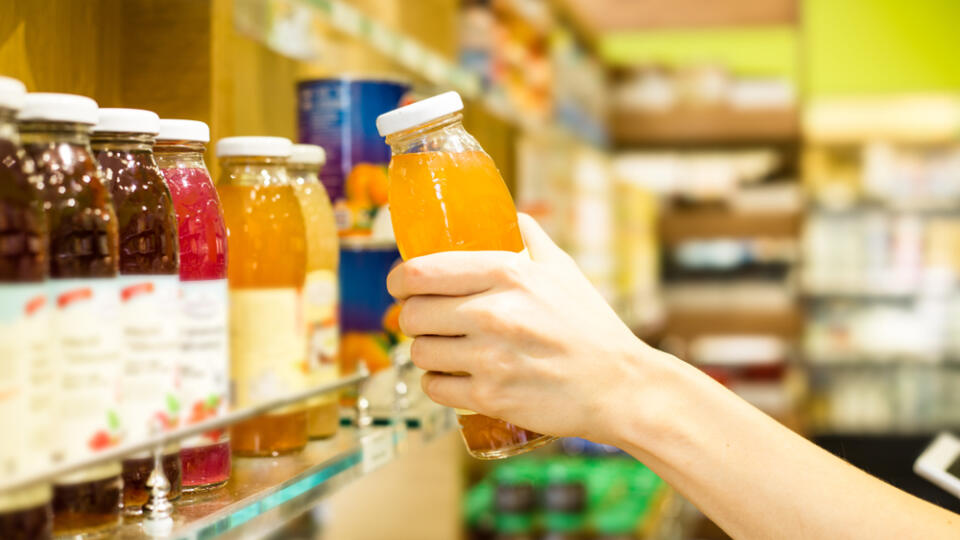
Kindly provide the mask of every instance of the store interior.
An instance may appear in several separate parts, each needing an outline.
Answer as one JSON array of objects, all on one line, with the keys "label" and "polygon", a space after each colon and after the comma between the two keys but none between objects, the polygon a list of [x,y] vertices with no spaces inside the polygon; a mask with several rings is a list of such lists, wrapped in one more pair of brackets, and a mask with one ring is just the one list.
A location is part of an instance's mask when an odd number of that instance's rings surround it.
[{"label": "store interior", "polygon": [[[117,0],[5,0],[0,8],[0,75],[20,80],[28,90],[89,96],[102,108],[144,108],[164,119],[190,119],[209,126],[209,143],[199,149],[215,182],[234,174],[215,143],[229,136],[268,136],[324,147],[325,154],[311,171],[325,186],[339,234],[339,350],[333,377],[264,402],[235,403],[198,420],[105,449],[112,459],[151,453],[208,429],[234,426],[262,414],[340,395],[333,434],[280,457],[234,457],[230,479],[217,489],[185,493],[173,502],[147,485],[151,498],[140,514],[124,512],[104,534],[115,538],[480,539],[720,539],[728,536],[647,467],[615,448],[579,439],[561,439],[520,457],[480,461],[467,454],[454,413],[425,397],[383,279],[399,256],[385,208],[389,149],[375,128],[375,117],[404,104],[452,90],[464,98],[463,124],[495,162],[519,210],[534,217],[641,339],[696,366],[786,426],[872,475],[953,512],[960,512],[960,499],[914,472],[914,463],[938,432],[960,433],[960,63],[955,59],[960,3],[949,0],[763,0]],[[0,480],[0,519],[17,493],[108,460],[94,452]]]}]

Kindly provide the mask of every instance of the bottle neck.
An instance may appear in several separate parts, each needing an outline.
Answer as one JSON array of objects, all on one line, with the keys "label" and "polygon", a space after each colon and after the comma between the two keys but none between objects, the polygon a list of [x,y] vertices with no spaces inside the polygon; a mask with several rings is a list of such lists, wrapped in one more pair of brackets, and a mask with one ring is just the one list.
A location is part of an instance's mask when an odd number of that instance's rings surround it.
[{"label": "bottle neck", "polygon": [[0,139],[10,141],[15,144],[19,144],[20,140],[19,133],[16,122],[16,113],[14,110],[6,108],[0,108]]},{"label": "bottle neck", "polygon": [[91,145],[95,151],[108,150],[134,152],[152,152],[155,139],[154,135],[142,133],[108,132],[94,132],[91,138]]},{"label": "bottle neck", "polygon": [[416,126],[410,129],[386,136],[386,141],[390,146],[394,155],[407,153],[435,151],[460,152],[471,150],[480,150],[479,145],[462,126],[462,113],[457,112],[438,118],[431,122]]},{"label": "bottle neck", "polygon": [[318,183],[320,182],[319,175],[318,173],[321,165],[317,164],[303,165],[305,164],[290,164],[287,168],[291,180],[299,184]]},{"label": "bottle neck", "polygon": [[23,144],[37,144],[64,143],[82,146],[90,146],[90,126],[85,124],[66,122],[34,121],[26,121],[19,124],[21,140]]},{"label": "bottle neck", "polygon": [[204,160],[205,144],[195,141],[180,141],[164,140],[162,141],[157,141],[154,147],[154,151],[158,164],[162,169],[177,168],[199,168],[206,169],[206,165]]},{"label": "bottle neck", "polygon": [[222,170],[221,183],[233,185],[278,185],[289,184],[289,178],[287,174],[287,157],[265,157],[231,156],[221,158],[220,163]]}]

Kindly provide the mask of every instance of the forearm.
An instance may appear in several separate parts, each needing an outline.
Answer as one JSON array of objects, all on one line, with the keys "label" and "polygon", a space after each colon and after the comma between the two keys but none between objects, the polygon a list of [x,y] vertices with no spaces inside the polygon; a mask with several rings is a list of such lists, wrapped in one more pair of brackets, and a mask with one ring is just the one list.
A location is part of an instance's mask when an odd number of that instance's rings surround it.
[{"label": "forearm", "polygon": [[611,425],[613,442],[648,465],[735,538],[957,538],[960,533],[958,516],[911,496],[856,469],[790,431],[696,369],[660,352],[644,349],[638,352],[636,390],[623,398],[627,403],[609,415],[620,422]]}]

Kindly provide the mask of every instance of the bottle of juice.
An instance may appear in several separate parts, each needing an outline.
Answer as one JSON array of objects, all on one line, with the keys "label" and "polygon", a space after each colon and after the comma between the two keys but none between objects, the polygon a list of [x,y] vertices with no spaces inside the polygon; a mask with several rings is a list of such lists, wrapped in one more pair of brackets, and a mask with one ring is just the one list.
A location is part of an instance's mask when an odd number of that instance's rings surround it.
[{"label": "bottle of juice", "polygon": [[[97,103],[79,95],[29,93],[19,114],[22,144],[39,169],[49,240],[49,296],[53,309],[52,340],[58,373],[55,459],[79,459],[119,444],[122,432],[117,407],[117,389],[123,366],[119,326],[118,251],[117,221],[110,193],[105,186],[89,145],[90,128],[98,119]],[[105,531],[119,524],[122,486],[120,463],[110,462],[61,477],[55,484],[53,498],[55,536]]]},{"label": "bottle of juice", "polygon": [[[390,181],[389,202],[393,227],[400,252],[405,260],[437,252],[459,250],[503,250],[521,252],[525,249],[518,226],[516,211],[509,192],[492,160],[462,125],[462,102],[457,92],[448,92],[381,115],[377,120],[378,130],[393,150],[388,172]],[[553,438],[492,418],[469,411],[457,410],[461,431],[470,454],[480,459],[498,459],[522,453],[550,442]]]},{"label": "bottle of juice", "polygon": [[[306,275],[307,242],[303,216],[285,167],[293,146],[288,139],[273,137],[230,137],[218,141],[216,152],[221,161],[222,174],[218,189],[228,233],[228,275],[230,306],[230,352],[235,406],[240,408],[282,397],[307,388],[306,343],[303,321],[302,296]],[[300,450],[307,443],[307,413],[304,405],[295,405],[237,424],[231,428],[231,443],[234,453],[247,456],[276,455]]]},{"label": "bottle of juice", "polygon": [[[325,161],[325,153],[322,147],[314,145],[295,144],[287,166],[303,214],[307,240],[307,266],[303,302],[305,331],[307,342],[307,361],[309,372],[309,384],[318,385],[334,381],[338,376],[339,327],[338,322],[338,233],[331,204],[325,188],[320,182],[318,173]],[[312,438],[327,438],[336,434],[339,426],[339,406],[336,394],[321,396],[308,402],[308,435]]]},{"label": "bottle of juice", "polygon": [[[11,435],[0,446],[0,476],[8,479],[42,470],[52,456],[50,432],[53,419],[53,402],[56,392],[52,360],[46,345],[49,320],[45,280],[47,276],[47,231],[34,163],[20,146],[15,116],[22,106],[26,93],[24,85],[15,79],[0,76],[0,247],[0,308],[0,432]],[[49,538],[52,533],[51,488],[50,484],[38,484],[0,494],[0,538],[20,539]]]},{"label": "bottle of juice", "polygon": [[[204,161],[205,144],[209,141],[209,127],[200,121],[162,119],[154,149],[157,160],[172,195],[178,221],[180,256],[180,316],[181,332],[180,367],[180,394],[184,409],[181,419],[184,424],[189,425],[225,414],[229,405],[229,367],[227,313],[227,246],[226,229],[217,193]],[[223,485],[229,478],[231,465],[229,436],[225,429],[218,429],[181,441],[182,490],[186,491],[205,490]]]},{"label": "bottle of juice", "polygon": [[[151,111],[107,108],[99,110],[99,122],[93,129],[92,146],[103,173],[104,183],[111,193],[118,224],[119,247],[121,330],[123,338],[124,369],[121,381],[121,419],[129,442],[139,441],[178,427],[180,411],[179,395],[176,387],[179,349],[178,297],[179,293],[179,262],[176,217],[170,193],[154,158],[152,149],[159,126],[159,117]],[[127,514],[139,514],[150,497],[146,482],[155,464],[152,455],[148,452],[123,460],[124,508]],[[180,462],[178,444],[165,448],[162,464],[171,488],[167,498],[174,499],[180,496]]]}]

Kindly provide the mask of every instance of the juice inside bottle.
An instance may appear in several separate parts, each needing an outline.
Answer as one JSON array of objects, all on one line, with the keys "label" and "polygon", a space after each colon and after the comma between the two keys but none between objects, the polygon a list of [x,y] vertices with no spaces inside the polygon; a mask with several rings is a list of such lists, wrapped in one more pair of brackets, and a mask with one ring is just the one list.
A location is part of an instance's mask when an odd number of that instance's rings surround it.
[{"label": "juice inside bottle", "polygon": [[[181,334],[180,365],[180,392],[183,406],[182,423],[189,425],[222,415],[228,410],[229,386],[227,256],[226,228],[217,192],[203,159],[205,145],[209,140],[209,130],[206,124],[196,120],[160,120],[160,130],[154,150],[157,160],[171,193],[178,220],[181,292],[180,312]],[[184,491],[211,489],[222,485],[229,479],[231,466],[229,437],[227,429],[218,429],[181,441],[181,485]]]},{"label": "juice inside bottle", "polygon": [[[140,441],[178,427],[181,406],[176,386],[179,348],[178,300],[179,290],[179,262],[176,217],[171,196],[151,150],[159,127],[159,116],[149,111],[130,109],[100,109],[98,124],[93,128],[92,146],[103,173],[105,184],[111,192],[118,225],[119,249],[121,327],[124,357],[124,368],[121,380],[121,418],[129,442]],[[146,482],[154,462],[150,452],[128,458],[123,461],[124,509],[128,514],[138,514],[150,497]],[[164,449],[163,466],[171,488],[167,498],[174,499],[180,496],[180,466],[178,445],[174,444]]]},{"label": "juice inside bottle", "polygon": [[[325,160],[325,153],[319,145],[294,145],[288,168],[292,184],[298,198],[304,218],[307,243],[307,270],[304,291],[304,320],[307,343],[307,357],[309,384],[318,385],[333,382],[338,376],[337,358],[339,346],[338,305],[338,234],[332,208],[326,190],[319,180],[318,172]],[[308,401],[308,433],[311,438],[327,438],[336,434],[339,426],[339,406],[336,392]]]},{"label": "juice inside bottle", "polygon": [[[52,456],[50,432],[53,419],[52,403],[55,396],[52,359],[46,347],[49,323],[47,294],[44,281],[47,275],[47,231],[34,163],[20,147],[15,115],[21,106],[26,93],[23,84],[13,79],[0,76],[0,432],[10,435],[0,446],[0,474],[7,479],[44,470]],[[51,489],[50,484],[38,484],[0,493],[0,538],[20,539],[49,538],[52,532]]]},{"label": "juice inside bottle", "polygon": [[[228,234],[228,277],[230,293],[230,350],[235,406],[241,408],[301,391],[307,387],[306,344],[303,321],[302,299],[306,270],[306,234],[300,205],[286,172],[286,162],[292,146],[289,140],[275,137],[230,137],[219,141],[217,147],[223,173],[217,188],[223,208]],[[250,456],[283,454],[301,449],[307,443],[307,413],[304,405],[295,405],[234,425],[231,430],[231,444],[235,454]]]},{"label": "juice inside bottle", "polygon": [[[462,102],[456,92],[449,92],[382,115],[377,121],[381,134],[386,136],[393,152],[388,172],[390,180],[389,199],[393,226],[399,250],[404,259],[443,251],[464,250],[501,250],[522,252],[524,247],[512,198],[493,161],[463,128],[461,122]],[[470,454],[481,459],[497,459],[522,453],[552,441],[553,437],[542,435],[494,418],[458,409],[461,432]]]},{"label": "juice inside bottle", "polygon": [[[60,358],[54,459],[79,459],[119,444],[122,432],[115,393],[123,367],[118,316],[119,292],[116,279],[119,263],[117,221],[111,200],[89,146],[89,131],[97,119],[97,103],[85,97],[59,94],[28,94],[20,115],[22,144],[39,169],[49,238],[49,295],[53,309],[54,358]],[[53,496],[54,534],[61,536],[103,532],[119,524],[122,486],[120,463],[110,462],[63,476],[55,483]]]}]

